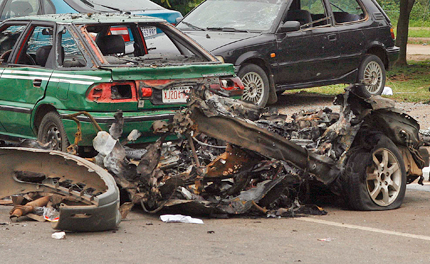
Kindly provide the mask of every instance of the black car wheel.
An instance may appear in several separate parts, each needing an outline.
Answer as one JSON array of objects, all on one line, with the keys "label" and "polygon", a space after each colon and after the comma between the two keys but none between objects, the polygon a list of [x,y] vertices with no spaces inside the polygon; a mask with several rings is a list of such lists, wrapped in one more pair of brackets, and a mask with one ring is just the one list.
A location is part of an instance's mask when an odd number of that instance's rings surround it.
[{"label": "black car wheel", "polygon": [[268,78],[266,74],[262,68],[254,64],[247,64],[240,68],[238,75],[242,80],[244,87],[244,91],[242,96],[242,100],[252,103],[260,107],[264,107],[268,101],[269,91],[269,83]]},{"label": "black car wheel", "polygon": [[375,95],[381,95],[385,86],[386,78],[386,74],[384,65],[379,57],[375,55],[366,55],[359,68],[358,78],[358,82],[364,83],[366,87],[370,94]]},{"label": "black car wheel", "polygon": [[351,208],[357,210],[385,210],[394,209],[400,207],[404,199],[406,187],[406,172],[404,163],[401,155],[398,149],[390,139],[380,134],[380,139],[374,148],[370,151],[363,149],[355,150],[348,160],[344,177],[344,183],[345,199]]},{"label": "black car wheel", "polygon": [[43,143],[51,142],[54,150],[66,151],[69,144],[63,124],[60,117],[58,113],[54,112],[48,112],[43,118],[40,124],[38,131],[38,140]]}]

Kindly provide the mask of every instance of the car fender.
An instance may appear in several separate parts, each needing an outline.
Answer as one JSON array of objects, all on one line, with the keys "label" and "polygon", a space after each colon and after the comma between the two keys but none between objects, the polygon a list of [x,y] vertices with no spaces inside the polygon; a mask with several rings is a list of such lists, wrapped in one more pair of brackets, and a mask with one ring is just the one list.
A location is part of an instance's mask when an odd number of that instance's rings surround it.
[{"label": "car fender", "polygon": [[363,49],[362,56],[361,60],[363,60],[366,54],[373,54],[378,56],[383,62],[386,67],[387,67],[388,59],[387,61],[388,56],[386,48],[387,48],[382,42],[378,41],[373,41],[369,43],[365,49]]},{"label": "car fender", "polygon": [[269,64],[261,55],[261,54],[256,51],[249,51],[239,56],[237,59],[234,63],[236,74],[239,71],[241,66],[251,60],[256,60],[261,61],[264,66],[268,71],[268,75],[271,75],[271,72]]},{"label": "car fender", "polygon": [[33,131],[37,134],[36,121],[37,115],[40,109],[45,106],[48,106],[53,109],[64,109],[66,108],[63,103],[62,101],[57,98],[49,96],[45,97],[39,101],[37,103],[34,107],[31,114],[31,124],[30,124]]}]

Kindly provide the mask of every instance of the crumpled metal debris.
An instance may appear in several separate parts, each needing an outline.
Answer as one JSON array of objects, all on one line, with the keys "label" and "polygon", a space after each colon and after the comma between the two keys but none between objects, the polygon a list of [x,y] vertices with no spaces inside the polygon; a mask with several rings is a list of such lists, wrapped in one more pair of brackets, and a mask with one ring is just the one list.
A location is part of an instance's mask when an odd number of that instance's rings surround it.
[{"label": "crumpled metal debris", "polygon": [[[15,219],[25,215],[42,222],[46,219],[43,215],[43,207],[55,208],[58,212],[58,221],[52,221],[52,227],[59,230],[78,231],[99,231],[115,229],[121,220],[119,209],[119,191],[112,176],[107,171],[84,159],[64,152],[14,147],[0,148],[1,161],[0,172],[1,183],[0,188],[0,197],[12,196],[14,207],[11,212],[11,218]],[[51,220],[47,213],[47,220]]]},{"label": "crumpled metal debris", "polygon": [[[253,213],[263,213],[269,216],[291,216],[304,213],[325,214],[324,210],[314,206],[304,205],[300,202],[305,196],[307,182],[315,179],[330,187],[333,193],[342,193],[340,182],[347,154],[355,141],[362,140],[364,130],[373,122],[385,122],[379,129],[385,134],[408,150],[410,167],[409,177],[420,177],[418,168],[422,167],[420,154],[416,151],[420,145],[412,130],[417,126],[416,121],[395,109],[392,101],[378,96],[370,96],[363,92],[363,87],[357,85],[347,88],[345,94],[337,96],[334,102],[342,107],[338,114],[328,108],[316,111],[301,112],[292,116],[293,122],[287,122],[286,117],[276,113],[262,112],[254,106],[236,100],[215,95],[204,89],[192,92],[187,108],[177,113],[171,123],[159,122],[153,125],[154,132],[166,134],[158,141],[147,147],[144,154],[138,159],[128,159],[124,154],[112,156],[111,165],[123,167],[120,171],[103,164],[114,174],[118,184],[127,190],[132,203],[141,205],[146,212],[154,213],[164,209],[177,211],[193,215],[220,215]],[[179,135],[179,140],[173,144],[164,142],[164,138],[170,134]],[[397,125],[401,122],[403,130],[399,131]],[[121,145],[116,142],[115,148],[122,149]],[[130,210],[132,206],[126,206],[125,210]],[[408,125],[412,128],[408,132]]]}]

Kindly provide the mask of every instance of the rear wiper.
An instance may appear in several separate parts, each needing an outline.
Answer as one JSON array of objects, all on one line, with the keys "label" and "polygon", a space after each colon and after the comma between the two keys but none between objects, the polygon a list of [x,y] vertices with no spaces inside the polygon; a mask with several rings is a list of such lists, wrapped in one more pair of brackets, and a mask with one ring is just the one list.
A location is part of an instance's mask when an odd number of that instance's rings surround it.
[{"label": "rear wiper", "polygon": [[205,29],[199,27],[187,22],[183,21],[180,22],[194,29],[200,30],[201,31],[205,31]]},{"label": "rear wiper", "polygon": [[87,5],[93,8],[95,7],[94,4],[101,6],[105,8],[109,9],[123,13],[127,13],[125,12],[124,11],[117,8],[112,7],[105,5],[91,2],[91,1],[86,0],[82,0],[80,1]]},{"label": "rear wiper", "polygon": [[250,32],[247,30],[241,30],[230,27],[208,27],[207,30],[219,31],[228,32]]}]

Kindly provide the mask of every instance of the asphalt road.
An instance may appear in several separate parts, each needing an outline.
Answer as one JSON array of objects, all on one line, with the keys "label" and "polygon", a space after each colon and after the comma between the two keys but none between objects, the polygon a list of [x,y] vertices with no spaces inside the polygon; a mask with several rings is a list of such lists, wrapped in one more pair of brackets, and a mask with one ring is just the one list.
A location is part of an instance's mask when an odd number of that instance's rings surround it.
[{"label": "asphalt road", "polygon": [[430,192],[408,188],[403,205],[400,209],[381,212],[360,212],[347,210],[342,203],[334,199],[320,203],[329,214],[322,216],[312,216],[296,218],[257,218],[203,219],[204,224],[162,223],[157,216],[143,214],[140,210],[134,210],[120,225],[118,230],[98,233],[67,233],[64,241],[51,238],[52,230],[49,223],[43,223],[27,220],[9,224],[8,212],[10,207],[0,206],[0,258],[2,263],[165,263],[393,263],[430,263],[430,202]]}]

